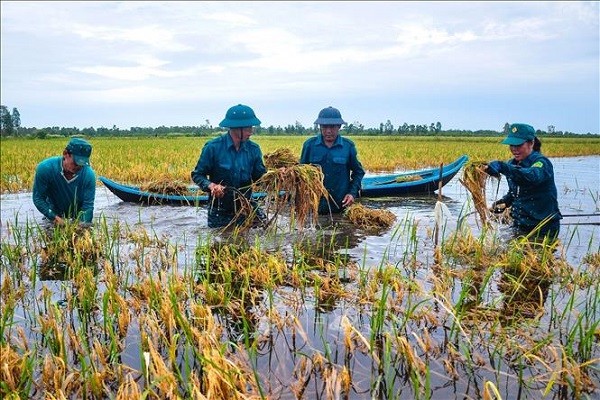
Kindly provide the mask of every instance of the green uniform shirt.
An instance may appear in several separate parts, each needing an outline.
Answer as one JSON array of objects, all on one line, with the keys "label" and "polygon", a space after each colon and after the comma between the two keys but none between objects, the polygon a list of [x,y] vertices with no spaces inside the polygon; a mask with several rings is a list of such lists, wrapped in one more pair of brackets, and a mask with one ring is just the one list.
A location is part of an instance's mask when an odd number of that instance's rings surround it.
[{"label": "green uniform shirt", "polygon": [[90,166],[85,166],[69,181],[64,177],[62,165],[62,156],[56,156],[42,160],[36,169],[33,187],[33,203],[40,212],[50,220],[54,220],[55,216],[67,218],[77,218],[81,221],[88,223],[92,221],[93,215],[96,184],[96,174]]},{"label": "green uniform shirt", "polygon": [[512,207],[511,214],[515,226],[524,231],[529,231],[546,218],[550,217],[554,231],[559,227],[559,221],[562,217],[558,207],[557,190],[554,179],[553,164],[539,152],[534,151],[525,159],[518,164],[514,159],[502,163],[500,172],[507,177],[509,191],[500,201]]},{"label": "green uniform shirt", "polygon": [[303,145],[300,161],[301,164],[311,164],[320,165],[324,176],[324,186],[328,191],[334,202],[328,202],[328,199],[320,199],[319,214],[328,214],[331,206],[331,212],[342,212],[341,203],[346,194],[351,194],[355,199],[359,197],[359,192],[365,172],[357,156],[357,151],[354,143],[350,140],[339,135],[333,144],[329,149],[322,140],[322,135],[319,134],[306,140]]}]

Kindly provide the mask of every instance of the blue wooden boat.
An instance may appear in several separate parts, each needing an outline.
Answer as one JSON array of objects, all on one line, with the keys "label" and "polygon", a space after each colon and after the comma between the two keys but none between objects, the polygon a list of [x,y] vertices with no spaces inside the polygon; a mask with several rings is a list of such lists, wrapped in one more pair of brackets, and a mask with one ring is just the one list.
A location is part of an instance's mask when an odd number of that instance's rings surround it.
[{"label": "blue wooden boat", "polygon": [[[432,194],[439,189],[440,185],[444,186],[455,176],[468,160],[468,156],[464,155],[446,166],[393,174],[365,176],[362,182],[360,197],[373,198]],[[148,205],[179,205],[196,206],[208,203],[208,195],[204,193],[185,195],[164,194],[145,191],[136,186],[132,186],[119,183],[100,175],[99,180],[114,194],[123,201]],[[258,199],[266,197],[266,193],[254,193],[253,198]],[[191,187],[191,191],[198,190]]]}]

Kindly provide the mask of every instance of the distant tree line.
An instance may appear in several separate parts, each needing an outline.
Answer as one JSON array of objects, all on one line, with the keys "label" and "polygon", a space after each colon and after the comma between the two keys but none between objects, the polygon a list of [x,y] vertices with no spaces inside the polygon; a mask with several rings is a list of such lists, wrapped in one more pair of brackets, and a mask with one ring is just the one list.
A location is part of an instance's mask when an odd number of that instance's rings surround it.
[{"label": "distant tree line", "polygon": [[19,132],[20,124],[21,126],[20,114],[17,108],[13,108],[12,113],[11,113],[6,106],[2,105],[0,107],[0,130],[2,136],[17,136]]},{"label": "distant tree line", "polygon": [[[211,126],[209,119],[199,126],[185,126],[133,127],[126,129],[120,129],[115,125],[111,128],[101,127],[97,128],[91,127],[87,128],[51,127],[38,128],[21,126],[21,119],[19,111],[14,107],[11,113],[8,108],[2,104],[0,112],[1,132],[1,137],[26,137],[35,138],[79,136],[94,137],[164,136],[211,136],[223,132],[223,128]],[[405,123],[395,127],[389,119],[384,123],[380,123],[378,127],[368,128],[358,121],[349,123],[343,127],[343,135],[395,135],[418,136],[495,136],[508,133],[509,123],[505,123],[502,130],[498,131],[490,130],[443,130],[441,122],[426,124],[411,124]],[[279,126],[257,127],[255,132],[270,135],[307,135],[316,134],[318,126],[305,127],[298,121],[283,127]],[[572,132],[556,130],[554,126],[550,124],[547,131],[537,129],[537,135],[552,136],[580,135]],[[599,135],[587,132],[587,135]]]}]

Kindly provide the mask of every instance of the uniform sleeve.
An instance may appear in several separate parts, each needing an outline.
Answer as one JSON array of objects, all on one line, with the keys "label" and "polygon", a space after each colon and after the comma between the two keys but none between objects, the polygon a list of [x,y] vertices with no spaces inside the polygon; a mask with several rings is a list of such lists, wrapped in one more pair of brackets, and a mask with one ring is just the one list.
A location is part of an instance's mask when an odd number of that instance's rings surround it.
[{"label": "uniform sleeve", "polygon": [[357,198],[365,172],[363,167],[361,163],[358,159],[357,151],[355,146],[356,145],[352,144],[350,150],[350,187],[349,192],[353,197]]},{"label": "uniform sleeve", "polygon": [[51,208],[50,204],[47,200],[48,196],[48,190],[51,178],[49,172],[44,164],[40,164],[36,169],[33,186],[32,200],[36,208],[46,217],[53,221],[56,215]]},{"label": "uniform sleeve", "polygon": [[511,191],[508,192],[497,202],[504,203],[506,207],[511,207],[514,199],[514,197]]},{"label": "uniform sleeve", "polygon": [[212,146],[205,144],[203,148],[195,169],[191,173],[191,177],[194,182],[198,185],[201,190],[205,192],[209,192],[209,184],[212,182],[207,178],[212,168],[212,160],[214,159],[213,155],[214,151]]},{"label": "uniform sleeve", "polygon": [[502,173],[519,185],[526,184],[538,184],[552,178],[552,168],[548,165],[549,161],[542,158],[540,158],[533,163],[531,167],[522,167],[513,165],[509,163],[502,163],[502,168],[500,172]]},{"label": "uniform sleeve", "polygon": [[96,176],[94,171],[90,169],[86,176],[86,180],[83,186],[82,203],[81,212],[79,216],[80,221],[88,223],[91,223],[93,218],[96,186]]},{"label": "uniform sleeve", "polygon": [[262,151],[257,145],[256,150],[255,162],[252,171],[252,177],[253,181],[255,181],[261,178],[267,171],[267,169],[264,163]]},{"label": "uniform sleeve", "polygon": [[300,160],[300,164],[309,164],[309,156],[310,150],[309,152],[310,146],[309,142],[310,140],[310,139],[304,142],[301,153]]}]

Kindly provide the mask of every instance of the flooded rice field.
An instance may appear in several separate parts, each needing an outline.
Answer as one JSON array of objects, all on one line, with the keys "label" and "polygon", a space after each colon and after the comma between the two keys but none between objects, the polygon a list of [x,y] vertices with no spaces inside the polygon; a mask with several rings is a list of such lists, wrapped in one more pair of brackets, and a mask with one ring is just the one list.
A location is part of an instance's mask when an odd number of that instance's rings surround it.
[{"label": "flooded rice field", "polygon": [[[204,207],[144,206],[122,202],[101,185],[97,188],[94,225],[85,231],[74,228],[64,237],[52,229],[33,206],[30,193],[1,196],[2,279],[2,377],[0,394],[17,398],[148,398],[391,399],[532,399],[599,398],[600,387],[600,156],[553,159],[562,223],[558,246],[531,250],[526,244],[513,242],[508,225],[481,226],[469,195],[456,177],[442,189],[443,215],[439,212],[437,195],[381,199],[360,199],[363,205],[392,211],[396,216],[394,227],[376,233],[354,228],[343,216],[320,217],[320,226],[297,229],[283,217],[269,232],[257,227],[242,237],[232,237],[208,228]],[[488,205],[507,191],[505,178],[486,186]]]}]

